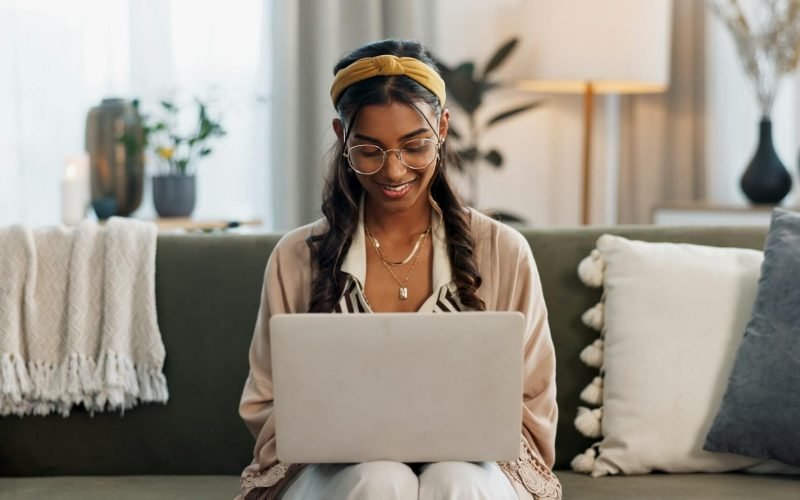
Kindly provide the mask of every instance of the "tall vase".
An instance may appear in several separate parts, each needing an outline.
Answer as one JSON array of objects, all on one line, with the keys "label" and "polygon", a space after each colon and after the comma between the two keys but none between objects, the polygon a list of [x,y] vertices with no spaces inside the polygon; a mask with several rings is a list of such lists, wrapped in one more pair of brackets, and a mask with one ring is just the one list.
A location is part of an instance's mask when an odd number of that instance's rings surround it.
[{"label": "tall vase", "polygon": [[744,193],[751,202],[758,204],[779,204],[791,190],[792,178],[775,151],[772,139],[771,122],[768,117],[763,117],[760,123],[759,143],[755,155],[741,178],[741,187]]},{"label": "tall vase", "polygon": [[90,157],[91,187],[91,201],[98,218],[104,219],[113,215],[126,216],[134,212],[141,203],[144,185],[144,134],[142,120],[134,106],[123,98],[102,99],[101,105],[91,108],[87,116],[86,127],[86,149]]}]

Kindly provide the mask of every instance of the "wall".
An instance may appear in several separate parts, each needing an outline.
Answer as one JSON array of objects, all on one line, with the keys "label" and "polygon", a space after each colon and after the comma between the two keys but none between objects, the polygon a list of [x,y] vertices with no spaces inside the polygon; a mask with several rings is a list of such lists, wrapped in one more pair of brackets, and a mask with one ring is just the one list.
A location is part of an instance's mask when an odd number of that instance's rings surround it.
[{"label": "wall", "polygon": [[[500,90],[485,102],[486,115],[491,116],[518,103],[536,99],[545,101],[541,108],[516,117],[489,130],[482,140],[483,147],[496,147],[505,157],[504,165],[500,171],[487,166],[481,166],[478,208],[497,208],[523,216],[529,224],[537,226],[576,225],[580,222],[582,118],[582,97],[575,95],[538,95],[512,90]],[[524,43],[527,24],[534,14],[532,2],[523,0],[499,0],[491,2],[448,0],[439,0],[437,5],[440,28],[434,49],[446,63],[454,65],[465,60],[474,60],[484,65],[500,44],[516,34]],[[599,97],[595,103],[595,139],[593,147],[593,186],[597,187],[592,205],[593,221],[603,222],[605,200],[601,189],[605,182],[606,150],[604,146],[605,98]],[[499,80],[513,80],[526,78],[524,56],[527,51],[523,42],[520,47],[495,74]],[[456,116],[460,110],[451,105],[451,112]]]},{"label": "wall", "polygon": [[[506,165],[500,170],[483,167],[478,208],[501,208],[524,216],[530,224],[538,226],[574,225],[579,223],[582,122],[582,104],[580,96],[558,95],[535,96],[508,91],[496,94],[486,105],[491,114],[516,102],[540,97],[546,101],[545,107],[507,122],[486,133],[484,145],[496,146],[505,155]],[[745,205],[746,201],[738,186],[740,176],[753,155],[757,141],[758,113],[753,89],[743,72],[731,38],[719,21],[709,15],[707,19],[705,58],[707,65],[705,90],[706,108],[695,111],[705,115],[707,198],[711,203]],[[515,33],[524,40],[535,15],[535,0],[498,0],[491,2],[472,0],[438,0],[436,15],[441,29],[432,45],[441,58],[452,65],[467,60],[487,61],[497,46]],[[593,152],[593,178],[592,223],[615,223],[612,209],[609,213],[604,194],[609,162],[614,160],[617,132],[613,124],[619,98],[597,98],[595,109]],[[795,186],[783,205],[800,204],[798,193],[798,134],[800,124],[800,78],[786,77],[774,107],[773,126],[776,149],[795,179]],[[501,79],[525,78],[524,47],[496,74]]]}]

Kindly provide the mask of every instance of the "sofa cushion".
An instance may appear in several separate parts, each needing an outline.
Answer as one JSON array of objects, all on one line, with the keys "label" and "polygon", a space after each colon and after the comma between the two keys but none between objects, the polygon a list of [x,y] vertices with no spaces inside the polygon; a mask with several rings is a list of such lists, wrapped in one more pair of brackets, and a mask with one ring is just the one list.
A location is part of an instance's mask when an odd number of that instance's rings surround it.
[{"label": "sofa cushion", "polygon": [[773,213],[772,222],[765,247],[765,257],[753,312],[737,355],[720,411],[706,440],[705,450],[734,453],[761,458],[771,458],[791,465],[800,466],[800,354],[800,215],[777,208]]},{"label": "sofa cushion", "polygon": [[642,242],[605,234],[599,239],[594,257],[602,263],[596,268],[605,271],[598,275],[604,288],[604,321],[588,321],[604,331],[605,347],[602,365],[606,374],[600,402],[604,409],[586,413],[583,409],[576,422],[584,433],[599,435],[599,421],[590,429],[586,418],[602,416],[602,440],[599,444],[599,455],[591,468],[592,475],[619,474],[642,474],[657,470],[671,472],[722,472],[756,465],[760,461],[735,455],[710,453],[702,450],[702,445],[725,388],[725,381],[754,301],[763,254],[756,250],[683,244]]},{"label": "sofa cushion", "polygon": [[575,272],[577,265],[596,245],[596,241],[602,234],[611,233],[631,239],[656,242],[678,242],[725,247],[763,249],[767,227],[660,227],[642,226],[561,228],[528,230],[523,232],[531,247],[540,273],[557,360],[557,396],[560,413],[556,442],[556,469],[567,469],[575,455],[584,451],[593,441],[576,431],[573,423],[574,409],[581,404],[580,393],[597,372],[582,363],[579,356],[583,348],[597,338],[597,334],[581,323],[581,314],[600,300],[602,290],[584,286]]},{"label": "sofa cushion", "polygon": [[163,476],[74,476],[11,478],[0,478],[0,500],[34,499],[41,500],[55,499],[62,500],[98,500],[102,499],[129,500],[182,500],[210,500],[231,499],[239,494],[239,475],[217,476],[212,475],[194,476],[167,475]]},{"label": "sofa cushion", "polygon": [[[594,478],[566,471],[556,471],[563,488],[564,498],[588,500],[646,499],[653,500],[701,500],[731,499],[796,500],[800,486],[800,478],[760,476],[738,474],[676,475],[655,474],[644,476]],[[233,499],[238,493],[238,476],[158,476],[62,477],[0,478],[0,500],[15,500],[24,498],[70,500],[96,500],[112,498],[119,500],[178,500],[182,499],[203,500]]]},{"label": "sofa cushion", "polygon": [[708,500],[725,499],[796,500],[800,495],[800,479],[795,477],[769,476],[760,476],[734,473],[730,474],[653,474],[642,476],[609,476],[601,478],[593,478],[572,472],[556,471],[563,488],[563,499],[596,500],[641,499],[656,500]]}]

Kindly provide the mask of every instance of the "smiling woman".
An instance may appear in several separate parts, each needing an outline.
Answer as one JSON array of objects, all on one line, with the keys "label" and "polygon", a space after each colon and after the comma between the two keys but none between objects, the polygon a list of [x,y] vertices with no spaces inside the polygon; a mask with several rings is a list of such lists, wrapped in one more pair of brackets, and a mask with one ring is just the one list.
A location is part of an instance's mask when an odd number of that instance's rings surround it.
[{"label": "smiling woman", "polygon": [[[387,40],[366,45],[345,56],[335,67],[331,95],[337,114],[332,123],[337,136],[322,201],[323,219],[288,233],[276,246],[267,266],[260,310],[251,346],[250,370],[241,399],[240,414],[256,439],[253,462],[242,474],[242,499],[368,498],[395,499],[500,499],[561,498],[561,486],[552,472],[556,419],[554,353],[540,281],[529,245],[519,233],[463,205],[447,181],[449,117],[444,85],[426,49],[414,41]],[[290,313],[462,312],[467,311],[520,311],[526,318],[519,458],[510,462],[443,462],[415,465],[389,461],[354,464],[288,464],[277,461],[269,328],[271,315]]]}]

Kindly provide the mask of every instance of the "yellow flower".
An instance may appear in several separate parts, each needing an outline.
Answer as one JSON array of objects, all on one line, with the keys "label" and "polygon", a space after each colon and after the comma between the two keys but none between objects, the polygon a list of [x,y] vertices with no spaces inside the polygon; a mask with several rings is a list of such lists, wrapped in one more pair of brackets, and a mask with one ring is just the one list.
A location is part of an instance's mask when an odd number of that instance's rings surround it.
[{"label": "yellow flower", "polygon": [[158,155],[162,158],[166,160],[168,160],[172,158],[174,152],[174,148],[164,147],[160,147],[157,151]]}]

